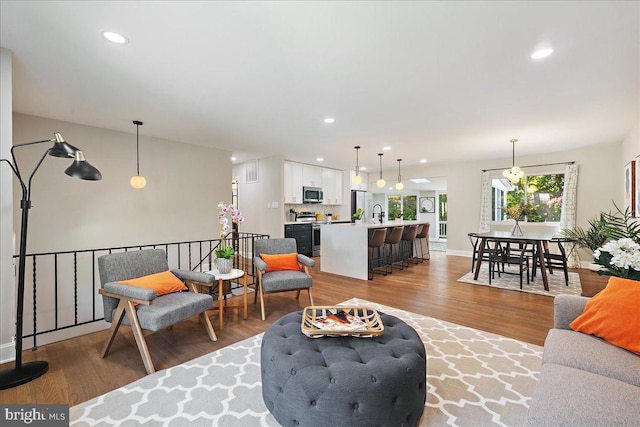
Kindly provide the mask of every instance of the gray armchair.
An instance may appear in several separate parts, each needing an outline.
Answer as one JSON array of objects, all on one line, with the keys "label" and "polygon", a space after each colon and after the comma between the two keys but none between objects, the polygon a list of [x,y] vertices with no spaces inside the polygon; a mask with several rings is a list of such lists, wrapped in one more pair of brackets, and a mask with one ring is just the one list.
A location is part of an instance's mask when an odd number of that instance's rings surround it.
[{"label": "gray armchair", "polygon": [[[193,292],[177,292],[158,296],[156,291],[117,282],[137,278],[169,270],[165,251],[160,249],[148,249],[104,255],[98,258],[98,263],[101,286],[99,291],[103,299],[105,321],[112,323],[106,343],[102,348],[101,358],[106,356],[121,323],[131,327],[148,375],[155,371],[142,330],[158,331],[195,315],[200,315],[211,340],[216,342],[217,338],[206,310],[212,309],[213,301],[212,296]],[[173,269],[172,273],[188,284],[190,289],[194,291],[192,282],[213,283],[214,276],[204,273]]]},{"label": "gray armchair", "polygon": [[312,278],[309,274],[308,267],[315,267],[315,261],[301,254],[298,254],[298,262],[301,268],[300,271],[287,270],[266,272],[267,266],[260,256],[262,254],[284,254],[297,252],[296,240],[292,238],[286,238],[282,239],[266,239],[254,241],[254,265],[258,272],[258,290],[260,297],[262,320],[265,320],[264,297],[264,293],[270,293],[297,290],[296,299],[298,299],[302,289],[307,289],[311,306],[313,305],[312,292],[311,294]]}]

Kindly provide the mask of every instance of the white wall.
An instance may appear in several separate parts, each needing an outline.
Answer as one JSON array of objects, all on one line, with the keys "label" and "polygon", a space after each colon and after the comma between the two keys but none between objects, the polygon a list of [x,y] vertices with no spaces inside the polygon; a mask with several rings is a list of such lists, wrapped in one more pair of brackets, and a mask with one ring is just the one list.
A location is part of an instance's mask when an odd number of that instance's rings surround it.
[{"label": "white wall", "polygon": [[[620,165],[622,141],[612,143],[596,145],[574,150],[530,156],[517,156],[517,164],[522,165],[575,161],[579,165],[577,225],[585,227],[589,219],[598,215],[600,211],[613,209],[612,200],[620,205],[622,201],[622,169]],[[478,230],[480,203],[480,178],[482,169],[503,168],[511,164],[511,158],[483,160],[469,162],[405,168],[402,175],[407,177],[442,176],[447,177],[448,212],[448,236],[447,243],[448,253],[457,254],[468,254],[471,248],[466,233]]]},{"label": "white wall", "polygon": [[[146,123],[140,129],[140,173],[147,178],[147,186],[141,190],[134,190],[128,180],[136,172],[135,140],[135,128],[133,124],[131,134],[18,114],[14,114],[14,142],[38,140],[53,136],[53,132],[60,132],[67,141],[83,151],[88,161],[102,172],[102,181],[82,181],[65,176],[64,170],[71,163],[64,159],[49,157],[43,163],[34,180],[32,192],[33,206],[30,214],[28,252],[54,251],[210,238],[217,238],[216,207],[219,200],[229,199],[231,190],[230,152],[144,136],[144,126],[153,126]],[[19,162],[29,166],[43,151],[43,145],[21,149]],[[19,210],[14,210],[14,227],[18,226]]]},{"label": "white wall", "polygon": [[[13,236],[13,202],[12,173],[10,167],[3,161],[0,165],[0,297],[0,361],[7,360],[14,357],[15,351],[11,338],[15,332],[15,312],[13,308],[13,302],[15,297],[14,272],[12,258],[14,253]],[[9,50],[0,47],[0,158],[9,160],[12,143],[12,56]]]},{"label": "white wall", "polygon": [[[221,200],[230,201],[231,185],[230,152],[189,144],[144,136],[144,127],[153,125],[147,122],[140,129],[140,173],[147,178],[147,186],[141,190],[134,190],[129,184],[129,180],[136,170],[135,145],[135,126],[131,124],[131,134],[20,114],[13,114],[13,140],[18,143],[40,140],[52,137],[54,132],[60,132],[67,141],[83,151],[88,161],[100,170],[103,176],[102,181],[82,181],[66,176],[63,171],[72,163],[66,159],[47,157],[34,177],[32,188],[33,207],[30,212],[27,253],[85,249],[217,238],[217,203]],[[46,148],[46,143],[15,150],[23,175],[29,173]],[[20,218],[18,185],[14,183],[13,229],[18,233]],[[45,307],[48,277],[40,277],[38,291],[39,311]],[[12,309],[12,299],[3,298],[0,302],[3,311]],[[12,324],[2,321],[2,336],[6,336]],[[80,300],[80,310],[91,309],[91,302]],[[6,245],[12,236],[2,231],[2,244]],[[102,303],[98,296],[95,306],[101,318]],[[88,299],[96,296],[89,291],[81,297]],[[69,286],[65,284],[60,292],[70,292]],[[39,320],[39,330],[46,326],[41,323],[47,316]],[[38,339],[39,344],[47,343],[48,339]],[[61,278],[71,273],[62,271]]]},{"label": "white wall", "polygon": [[239,189],[238,200],[238,207],[242,212],[245,220],[240,229],[241,231],[268,234],[273,238],[284,237],[284,222],[283,171],[283,156],[277,156],[258,159],[258,183],[246,183],[246,162],[233,166],[233,176],[238,178]]}]

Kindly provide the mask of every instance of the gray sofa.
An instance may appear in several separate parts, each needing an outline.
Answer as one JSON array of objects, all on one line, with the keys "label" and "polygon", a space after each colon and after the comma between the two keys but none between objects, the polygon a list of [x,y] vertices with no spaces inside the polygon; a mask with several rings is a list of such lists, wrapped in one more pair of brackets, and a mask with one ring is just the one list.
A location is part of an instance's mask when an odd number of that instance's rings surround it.
[{"label": "gray sofa", "polygon": [[640,356],[615,346],[599,338],[573,331],[568,325],[582,313],[589,298],[563,295],[555,298],[554,329],[550,330],[545,342],[541,372],[527,416],[526,425],[532,426],[640,426]]}]

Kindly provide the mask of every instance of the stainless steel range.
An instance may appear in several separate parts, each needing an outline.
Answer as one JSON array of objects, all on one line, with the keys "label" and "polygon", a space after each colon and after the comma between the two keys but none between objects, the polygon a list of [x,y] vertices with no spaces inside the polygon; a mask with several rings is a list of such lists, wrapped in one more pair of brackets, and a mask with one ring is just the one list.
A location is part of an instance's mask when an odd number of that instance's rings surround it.
[{"label": "stainless steel range", "polygon": [[312,256],[320,256],[320,247],[321,239],[320,224],[316,220],[316,214],[312,212],[299,212],[296,217],[296,222],[310,222],[312,225]]}]

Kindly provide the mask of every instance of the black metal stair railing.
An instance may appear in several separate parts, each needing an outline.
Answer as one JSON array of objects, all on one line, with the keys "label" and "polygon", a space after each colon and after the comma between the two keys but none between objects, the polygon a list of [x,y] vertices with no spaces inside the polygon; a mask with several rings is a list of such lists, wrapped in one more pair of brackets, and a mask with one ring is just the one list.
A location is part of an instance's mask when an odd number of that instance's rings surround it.
[{"label": "black metal stair railing", "polygon": [[[46,334],[51,334],[103,320],[102,301],[98,293],[100,285],[97,263],[98,257],[108,253],[156,248],[161,248],[166,251],[169,268],[188,269],[194,271],[207,271],[214,268],[214,250],[222,244],[220,239],[200,240],[78,250],[27,254],[27,260],[25,284],[25,302],[31,300],[31,305],[25,304],[24,315],[24,338],[33,337],[33,350],[37,349],[37,337]],[[268,235],[233,231],[227,238],[239,254],[235,260],[235,267],[246,271],[248,285],[257,284],[256,273],[252,263],[253,245],[254,241],[270,237]],[[13,255],[16,263],[19,256]]]}]

